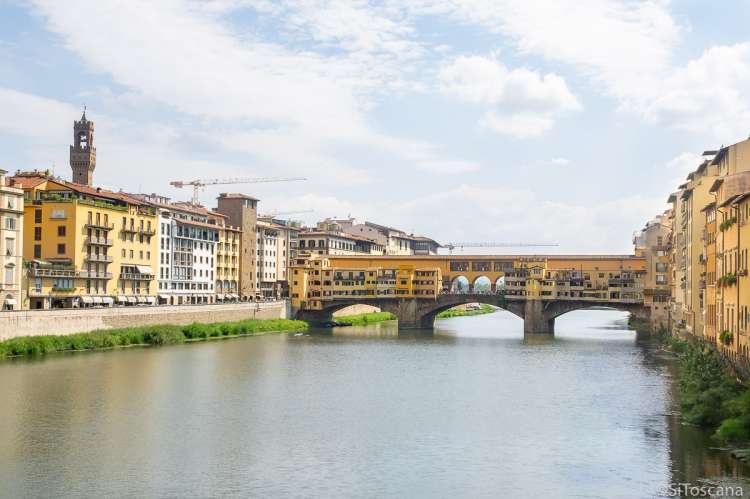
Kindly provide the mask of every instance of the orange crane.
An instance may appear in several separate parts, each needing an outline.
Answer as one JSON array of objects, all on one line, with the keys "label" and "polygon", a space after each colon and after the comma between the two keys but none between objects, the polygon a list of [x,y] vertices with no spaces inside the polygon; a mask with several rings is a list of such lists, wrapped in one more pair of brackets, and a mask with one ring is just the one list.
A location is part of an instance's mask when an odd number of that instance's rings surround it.
[{"label": "orange crane", "polygon": [[199,204],[198,194],[205,186],[212,185],[242,184],[257,183],[283,182],[292,181],[303,181],[308,179],[302,177],[258,177],[254,178],[240,178],[218,179],[200,179],[188,181],[169,181],[170,185],[177,188],[182,188],[186,186],[192,186],[193,192],[191,199],[191,203],[195,205]]},{"label": "orange crane", "polygon": [[461,249],[466,248],[484,248],[507,247],[555,247],[560,245],[557,243],[519,243],[491,242],[450,242],[443,245],[443,247],[448,248],[451,255],[453,250],[457,248]]}]

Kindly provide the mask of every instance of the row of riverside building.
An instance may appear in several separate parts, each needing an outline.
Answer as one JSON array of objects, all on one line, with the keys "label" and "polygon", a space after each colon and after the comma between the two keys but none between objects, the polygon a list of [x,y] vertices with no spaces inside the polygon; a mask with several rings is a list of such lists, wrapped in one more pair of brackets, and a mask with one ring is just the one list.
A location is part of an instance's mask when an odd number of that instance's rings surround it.
[{"label": "row of riverside building", "polygon": [[221,193],[214,209],[186,202],[174,202],[162,195],[118,192],[93,186],[93,176],[96,165],[96,149],[94,143],[94,122],[88,119],[85,112],[73,125],[73,143],[70,147],[71,182],[55,176],[46,171],[17,171],[13,176],[0,169],[0,240],[3,272],[0,281],[0,303],[2,310],[203,304],[286,297],[289,293],[288,276],[289,267],[299,248],[319,255],[338,254],[436,254],[439,244],[433,240],[369,222],[358,223],[353,219],[337,220],[327,219],[313,228],[305,228],[289,221],[258,215],[258,199],[239,193]]},{"label": "row of riverside building", "polygon": [[704,152],[702,160],[668,199],[670,208],[650,221],[634,238],[636,253],[646,257],[649,265],[648,282],[644,289],[644,299],[652,309],[652,324],[683,334],[693,335],[715,345],[720,351],[737,360],[747,361],[750,356],[750,280],[748,274],[748,255],[750,246],[750,139],[732,145]]}]

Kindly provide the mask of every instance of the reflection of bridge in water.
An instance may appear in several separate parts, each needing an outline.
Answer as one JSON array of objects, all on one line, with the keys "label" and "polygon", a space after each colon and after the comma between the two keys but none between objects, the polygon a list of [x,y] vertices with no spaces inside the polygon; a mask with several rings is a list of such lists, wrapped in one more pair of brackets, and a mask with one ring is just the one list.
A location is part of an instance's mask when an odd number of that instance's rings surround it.
[{"label": "reflection of bridge in water", "polygon": [[[642,289],[646,271],[646,260],[640,257],[616,255],[588,256],[396,256],[390,257],[334,256],[298,258],[292,268],[292,304],[297,317],[315,322],[329,320],[335,311],[356,304],[366,304],[394,314],[399,319],[399,328],[431,328],[438,313],[462,304],[483,303],[504,309],[523,319],[525,333],[553,333],[555,319],[562,314],[575,310],[606,307],[631,312],[641,317],[648,317],[649,312],[643,305]],[[475,292],[475,285],[479,280],[490,283],[488,292]],[[455,292],[458,279],[468,282],[468,292]]]}]

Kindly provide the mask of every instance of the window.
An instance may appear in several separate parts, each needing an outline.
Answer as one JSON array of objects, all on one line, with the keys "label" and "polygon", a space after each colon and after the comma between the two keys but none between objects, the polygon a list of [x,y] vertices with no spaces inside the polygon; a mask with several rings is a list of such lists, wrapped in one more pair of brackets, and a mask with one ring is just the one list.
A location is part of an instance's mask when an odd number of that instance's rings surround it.
[{"label": "window", "polygon": [[57,232],[58,236],[63,237],[66,235],[66,226],[62,225],[57,227]]},{"label": "window", "polygon": [[65,244],[58,244],[57,247],[57,253],[60,254],[65,254],[65,250],[66,250]]},{"label": "window", "polygon": [[41,245],[37,244],[35,245],[34,246],[34,258],[41,258],[42,254],[41,253]]},{"label": "window", "polygon": [[14,269],[12,266],[8,266],[5,270],[5,283],[8,284],[12,284],[14,281]]},{"label": "window", "polygon": [[9,217],[5,219],[5,226],[6,230],[15,230],[16,228],[16,222],[15,218],[11,218]]},{"label": "window", "polygon": [[5,242],[6,250],[6,256],[13,256],[15,252],[15,239],[11,238],[6,238]]},{"label": "window", "polygon": [[34,240],[37,241],[41,241],[42,235],[42,228],[40,227],[35,227],[34,230]]},{"label": "window", "polygon": [[42,222],[42,210],[40,209],[36,209],[34,215],[34,222],[38,224]]}]

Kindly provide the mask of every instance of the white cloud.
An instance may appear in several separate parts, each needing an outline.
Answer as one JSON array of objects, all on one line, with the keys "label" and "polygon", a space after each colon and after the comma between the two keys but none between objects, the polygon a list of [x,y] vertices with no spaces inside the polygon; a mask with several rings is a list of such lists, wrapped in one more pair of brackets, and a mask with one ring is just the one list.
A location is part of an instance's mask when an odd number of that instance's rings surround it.
[{"label": "white cloud", "polygon": [[499,133],[521,138],[537,136],[553,127],[555,121],[563,112],[580,110],[581,106],[577,99],[568,88],[563,78],[551,73],[545,75],[523,68],[509,70],[501,61],[491,58],[476,56],[461,56],[441,70],[438,76],[442,91],[467,102],[486,105],[491,108],[486,111],[480,123],[489,129]]},{"label": "white cloud", "polygon": [[750,42],[735,45],[712,47],[683,67],[677,68],[657,86],[653,89],[653,93],[635,101],[633,105],[648,119],[655,122],[665,122],[696,133],[710,133],[717,139],[721,138],[726,141],[745,137],[750,130],[750,95],[747,90],[750,86]]}]

